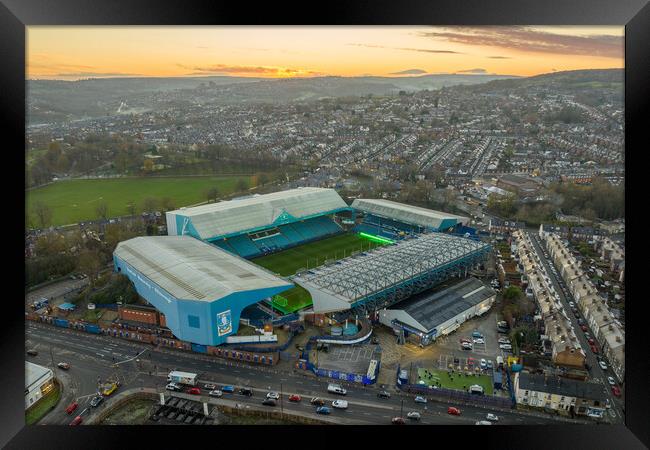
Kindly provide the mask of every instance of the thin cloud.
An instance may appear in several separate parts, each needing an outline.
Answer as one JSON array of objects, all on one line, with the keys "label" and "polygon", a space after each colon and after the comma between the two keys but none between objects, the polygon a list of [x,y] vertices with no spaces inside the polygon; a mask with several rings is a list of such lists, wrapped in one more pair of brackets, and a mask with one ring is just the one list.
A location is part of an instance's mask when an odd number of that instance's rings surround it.
[{"label": "thin cloud", "polygon": [[447,50],[432,49],[410,48],[400,48],[383,46],[379,45],[367,44],[354,43],[350,43],[346,45],[372,48],[376,48],[391,49],[396,50],[418,52],[431,53],[454,54],[463,54],[455,51]]},{"label": "thin cloud", "polygon": [[55,74],[52,76],[65,77],[123,77],[138,76],[142,76],[142,74],[133,73],[113,72],[101,72],[84,71],[80,72],[66,72]]},{"label": "thin cloud", "polygon": [[493,27],[457,27],[449,31],[439,31],[417,32],[420,37],[446,40],[450,42],[478,46],[483,46],[530,52],[558,54],[599,56],[613,58],[623,58],[623,38],[619,36],[607,35],[591,35],[585,36],[553,34],[545,31],[541,31],[522,26],[495,26]]},{"label": "thin cloud", "polygon": [[239,74],[277,76],[289,76],[322,75],[318,72],[300,69],[259,66],[231,66],[223,64],[217,64],[212,66],[196,67],[192,68],[195,72],[192,74]]},{"label": "thin cloud", "polygon": [[420,69],[408,69],[406,70],[390,73],[392,75],[411,75],[424,74],[428,73],[424,70]]},{"label": "thin cloud", "polygon": [[512,59],[511,57],[501,56],[488,56],[488,58],[493,59]]},{"label": "thin cloud", "polygon": [[487,70],[482,68],[476,68],[472,69],[469,69],[457,71],[457,73],[462,73],[481,74],[486,74],[487,72]]}]

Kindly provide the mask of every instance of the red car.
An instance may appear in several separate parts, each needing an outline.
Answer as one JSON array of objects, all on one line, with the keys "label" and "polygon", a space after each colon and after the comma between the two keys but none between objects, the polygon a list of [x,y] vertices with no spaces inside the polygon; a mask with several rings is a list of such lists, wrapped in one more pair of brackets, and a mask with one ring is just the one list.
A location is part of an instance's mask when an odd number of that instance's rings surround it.
[{"label": "red car", "polygon": [[599,353],[597,348],[592,344],[591,347],[590,345],[592,351],[594,354],[598,354]]},{"label": "red car", "polygon": [[593,338],[589,338],[587,341],[589,344],[595,346],[595,342]]},{"label": "red car", "polygon": [[72,426],[76,426],[79,425],[82,421],[82,417],[80,416],[76,416],[74,420],[68,425]]},{"label": "red car", "polygon": [[447,413],[453,415],[461,415],[461,411],[458,408],[454,407],[448,407]]},{"label": "red car", "polygon": [[620,397],[621,396],[621,392],[619,387],[617,386],[612,386],[612,392],[616,397]]},{"label": "red car", "polygon": [[475,361],[472,357],[469,357],[467,360],[467,365],[470,366],[474,365]]},{"label": "red car", "polygon": [[196,387],[192,387],[194,388],[190,388],[187,392],[189,394],[196,395],[200,395],[201,393],[201,392],[200,388]]},{"label": "red car", "polygon": [[405,423],[405,422],[404,418],[400,417],[395,417],[391,420],[392,424],[399,425],[404,425]]},{"label": "red car", "polygon": [[582,329],[582,331],[586,332],[588,331],[588,327],[587,326],[583,324],[580,328]]},{"label": "red car", "polygon": [[65,412],[69,415],[78,408],[78,403],[75,401],[74,401],[66,408]]},{"label": "red car", "polygon": [[471,345],[472,341],[470,339],[466,338],[461,338],[460,341],[460,343],[470,343]]},{"label": "red car", "polygon": [[300,402],[301,400],[301,396],[296,394],[293,394],[287,399],[291,402]]}]

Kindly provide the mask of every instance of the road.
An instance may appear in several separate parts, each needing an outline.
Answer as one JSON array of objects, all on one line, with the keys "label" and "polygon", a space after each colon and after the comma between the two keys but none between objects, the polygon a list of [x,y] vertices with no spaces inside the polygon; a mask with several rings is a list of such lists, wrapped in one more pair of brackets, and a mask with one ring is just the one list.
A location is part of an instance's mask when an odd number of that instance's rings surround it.
[{"label": "road", "polygon": [[559,296],[562,304],[567,312],[572,325],[576,331],[576,335],[580,343],[586,354],[587,363],[591,366],[590,375],[596,380],[603,385],[604,394],[609,400],[612,406],[610,414],[615,414],[615,417],[609,417],[616,422],[622,422],[624,416],[622,410],[624,404],[622,398],[618,398],[613,395],[607,380],[607,376],[614,376],[610,369],[604,372],[599,365],[595,355],[591,352],[590,347],[583,332],[580,328],[575,317],[571,312],[571,308],[568,302],[573,300],[565,295],[561,286],[562,285],[566,286],[550,268],[554,263],[544,256],[545,245],[536,233],[527,230],[527,233],[537,254],[539,260],[544,267],[547,274],[556,292]]},{"label": "road", "polygon": [[[56,409],[40,423],[68,424],[71,418],[63,411],[74,397],[81,397],[79,412],[85,409],[96,390],[97,376],[104,380],[110,376],[118,376],[122,383],[120,390],[136,387],[149,387],[163,391],[168,372],[174,369],[198,373],[201,383],[212,382],[219,385],[251,386],[256,393],[252,399],[237,395],[243,403],[260,404],[265,392],[272,390],[299,394],[306,400],[316,396],[330,400],[335,399],[327,393],[327,381],[305,374],[279,373],[270,367],[250,366],[217,358],[171,350],[158,350],[147,344],[140,344],[104,336],[93,335],[39,323],[28,322],[26,331],[29,345],[40,352],[37,357],[26,357],[31,361],[45,365],[51,365],[50,346],[56,363],[60,360],[70,363],[71,369],[66,372],[56,368],[64,383],[72,381],[74,388],[66,387],[64,397]],[[418,411],[424,416],[420,424],[472,424],[484,418],[488,411],[500,416],[499,424],[532,424],[575,423],[559,417],[513,410],[503,411],[463,405],[458,405],[462,411],[461,417],[447,415],[447,403],[430,401],[426,406],[414,403],[413,396],[393,390],[391,399],[378,399],[376,387],[365,387],[354,385],[348,389],[348,394],[345,398],[350,404],[349,410],[337,410],[332,413],[346,418],[346,423],[360,423],[389,424],[391,418],[399,415],[404,400],[403,412]],[[284,408],[302,413],[315,408],[305,403],[295,404],[284,402]],[[131,359],[144,350],[138,359],[113,367],[114,363]]]}]

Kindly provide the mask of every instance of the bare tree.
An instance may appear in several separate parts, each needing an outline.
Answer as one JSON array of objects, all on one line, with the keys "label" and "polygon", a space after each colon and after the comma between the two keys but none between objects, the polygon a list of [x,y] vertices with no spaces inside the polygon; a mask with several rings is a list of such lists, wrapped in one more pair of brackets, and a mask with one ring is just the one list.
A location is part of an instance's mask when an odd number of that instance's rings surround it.
[{"label": "bare tree", "polygon": [[152,197],[148,197],[144,199],[143,206],[145,211],[148,212],[152,212],[156,211],[158,204],[158,199]]},{"label": "bare tree", "polygon": [[52,210],[48,205],[41,201],[35,201],[33,209],[36,216],[38,225],[42,228],[45,228],[50,225],[52,218]]},{"label": "bare tree", "polygon": [[217,187],[210,187],[206,192],[207,201],[209,202],[211,201],[215,203],[219,194],[219,191]]},{"label": "bare tree", "polygon": [[108,204],[105,200],[101,200],[98,204],[95,209],[97,216],[101,219],[106,220],[108,216]]},{"label": "bare tree", "polygon": [[247,190],[249,187],[249,183],[244,179],[239,179],[237,182],[236,186],[236,190],[240,192],[243,191]]}]

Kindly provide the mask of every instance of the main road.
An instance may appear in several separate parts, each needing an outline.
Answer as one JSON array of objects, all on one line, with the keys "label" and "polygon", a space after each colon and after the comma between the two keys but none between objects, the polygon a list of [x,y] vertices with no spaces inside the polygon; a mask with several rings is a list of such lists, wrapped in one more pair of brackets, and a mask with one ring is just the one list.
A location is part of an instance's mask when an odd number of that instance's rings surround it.
[{"label": "main road", "polygon": [[[235,395],[243,404],[259,404],[267,391],[283,391],[285,400],[289,394],[300,394],[303,398],[303,403],[282,402],[285,411],[306,412],[316,409],[307,402],[313,397],[320,397],[330,401],[336,399],[327,393],[327,380],[319,379],[301,371],[292,372],[279,372],[272,367],[252,366],[212,357],[165,349],[159,349],[147,344],[141,344],[101,335],[93,335],[40,323],[28,322],[26,332],[29,347],[40,351],[36,357],[28,357],[31,361],[48,366],[63,361],[72,365],[68,372],[54,368],[64,384],[64,392],[62,400],[55,410],[43,419],[41,423],[60,424],[70,423],[71,417],[63,410],[73,399],[78,399],[80,412],[89,407],[89,401],[96,393],[98,379],[118,378],[122,384],[121,390],[137,387],[148,387],[163,391],[168,372],[175,369],[199,374],[200,386],[208,382],[220,385],[251,386],[256,394],[251,398]],[[390,399],[377,398],[377,388],[352,385],[344,398],[349,402],[348,410],[333,410],[333,416],[345,417],[346,423],[389,424],[392,417],[418,410],[422,415],[422,424],[472,424],[479,420],[483,420],[488,412],[498,415],[500,424],[531,424],[576,423],[581,422],[544,414],[511,410],[498,410],[466,405],[457,405],[462,411],[462,416],[451,416],[447,414],[448,403],[430,401],[425,405],[414,403],[414,396],[394,390]]]}]

